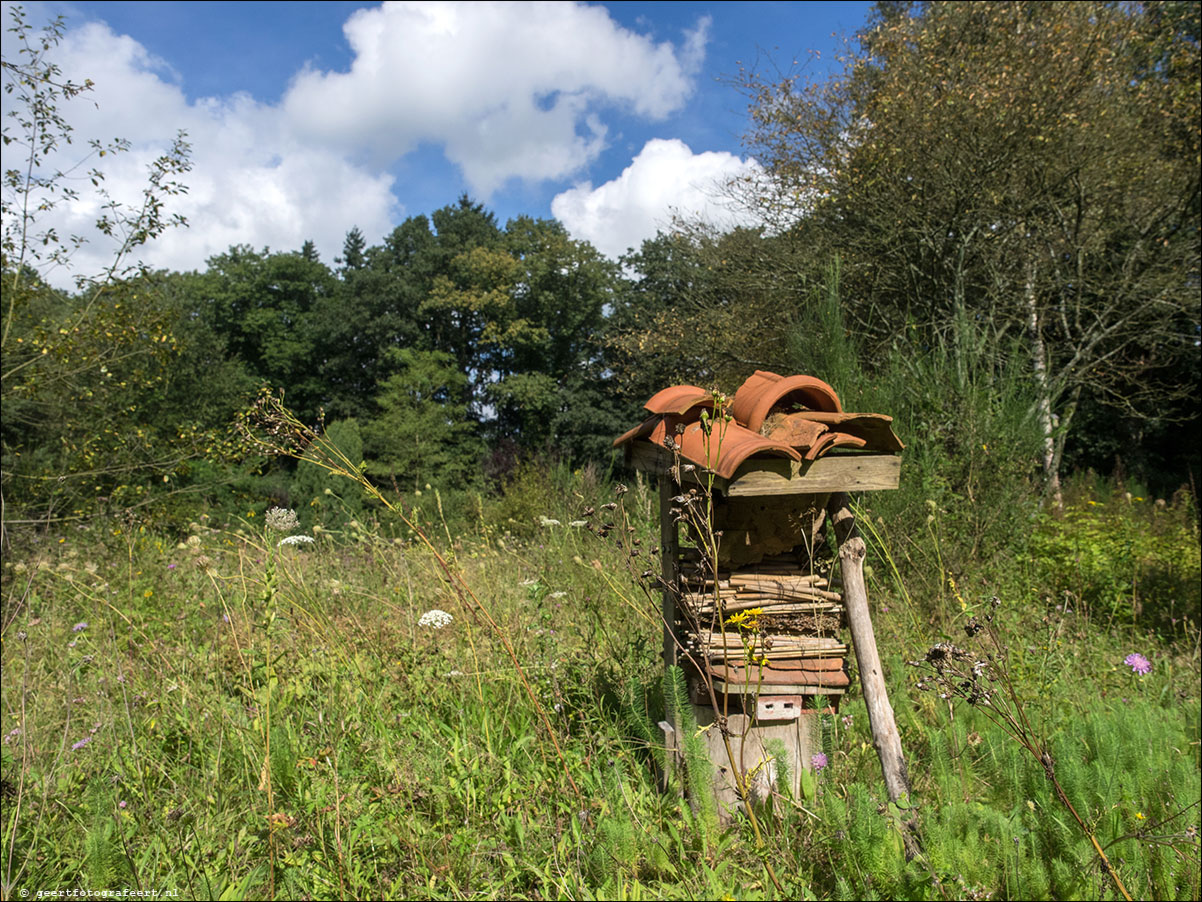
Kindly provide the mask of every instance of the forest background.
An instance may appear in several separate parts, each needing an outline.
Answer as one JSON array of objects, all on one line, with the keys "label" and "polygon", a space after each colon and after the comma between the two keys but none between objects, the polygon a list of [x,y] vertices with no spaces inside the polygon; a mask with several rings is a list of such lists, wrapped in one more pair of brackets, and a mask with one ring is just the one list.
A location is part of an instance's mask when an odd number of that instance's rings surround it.
[{"label": "forest background", "polygon": [[[610,469],[609,440],[637,420],[640,403],[661,386],[685,381],[731,390],[755,369],[818,374],[852,402],[899,415],[902,433],[923,436],[919,456],[940,445],[944,466],[971,468],[985,441],[969,446],[954,387],[973,377],[1028,405],[1039,440],[1043,487],[1055,494],[1059,473],[1088,469],[1137,477],[1164,495],[1198,477],[1198,262],[1197,15],[1191,4],[1159,4],[1097,16],[1092,7],[923,7],[883,4],[838,76],[816,84],[745,73],[738,86],[750,97],[747,143],[769,173],[753,183],[720,186],[760,213],[766,227],[722,233],[688,222],[611,262],[554,221],[520,217],[503,224],[466,195],[429,215],[413,216],[374,243],[352,228],[336,261],[321,261],[310,244],[286,251],[234,246],[196,273],[138,272],[126,267],[138,245],[170,226],[170,192],[186,190],[187,145],[180,143],[150,184],[156,206],[109,216],[126,241],[119,266],[73,293],[53,290],[38,269],[65,260],[70,239],[38,230],[39,207],[66,186],[52,177],[70,150],[54,121],[5,120],[6,158],[10,161],[5,192],[3,494],[7,521],[62,522],[138,505],[156,517],[200,503],[239,509],[254,500],[309,504],[305,472],[247,457],[230,442],[233,417],[262,385],[281,390],[302,421],[323,421],[383,487],[408,493],[429,483],[492,494],[511,478],[518,461],[538,456]],[[24,90],[32,103],[87,102],[50,81]],[[955,475],[923,472],[928,494],[954,490]],[[874,384],[907,382],[897,396],[873,394]],[[958,376],[922,371],[946,363]],[[1010,458],[1023,482],[1027,460]]]}]

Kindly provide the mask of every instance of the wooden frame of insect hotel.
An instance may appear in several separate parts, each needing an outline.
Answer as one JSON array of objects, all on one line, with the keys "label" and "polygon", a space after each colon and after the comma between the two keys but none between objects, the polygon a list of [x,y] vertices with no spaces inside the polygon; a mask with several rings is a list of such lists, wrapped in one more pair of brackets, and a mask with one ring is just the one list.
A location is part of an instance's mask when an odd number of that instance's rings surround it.
[{"label": "wooden frame of insect hotel", "polygon": [[[889,796],[896,803],[909,794],[906,769],[872,628],[863,573],[865,546],[856,529],[847,493],[898,488],[902,447],[887,415],[845,413],[834,390],[820,379],[758,371],[743,384],[726,410],[715,393],[693,386],[673,386],[658,393],[645,404],[651,417],[616,440],[633,467],[659,480],[665,666],[681,665],[686,677],[693,714],[703,733],[714,768],[714,790],[722,818],[729,819],[742,802],[767,798],[784,772],[795,798],[800,796],[802,770],[821,766],[821,716],[835,713],[850,683],[846,662],[850,639]],[[680,763],[680,723],[661,722],[669,762]]]}]

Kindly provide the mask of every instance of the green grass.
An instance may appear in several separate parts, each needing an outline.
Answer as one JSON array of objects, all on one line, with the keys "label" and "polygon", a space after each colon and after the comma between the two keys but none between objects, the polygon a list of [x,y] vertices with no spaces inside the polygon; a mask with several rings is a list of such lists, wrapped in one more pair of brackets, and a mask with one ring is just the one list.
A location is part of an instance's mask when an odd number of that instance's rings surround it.
[{"label": "green grass", "polygon": [[[5,894],[79,888],[173,890],[188,898],[756,898],[776,896],[745,823],[722,830],[655,782],[652,722],[663,715],[658,632],[617,550],[568,525],[585,499],[548,492],[546,515],[564,525],[540,527],[481,519],[444,532],[432,501],[433,530],[512,645],[533,692],[527,691],[494,630],[447,585],[429,552],[383,525],[358,522],[320,533],[314,546],[276,549],[275,624],[265,627],[268,552],[259,515],[227,528],[203,519],[177,539],[114,523],[53,535],[23,536],[4,567],[2,876]],[[767,855],[788,898],[1115,898],[1090,846],[1059,807],[1038,764],[979,713],[915,690],[912,667],[933,641],[961,636],[962,620],[993,593],[1002,597],[1001,628],[1029,714],[1051,741],[1061,782],[1137,898],[1198,898],[1200,800],[1198,601],[1174,570],[1173,624],[1065,607],[1043,558],[1017,559],[1006,573],[957,573],[956,588],[905,595],[913,547],[892,567],[877,554],[870,583],[880,644],[912,776],[924,857],[905,862],[898,810],[888,807],[862,701],[854,691],[823,730],[830,763],[805,800],[778,799],[765,819]],[[1146,516],[1176,516],[1165,559],[1197,552],[1193,514],[1170,508]],[[640,531],[652,542],[652,494],[639,486],[625,499]],[[1121,660],[1135,650],[1153,659],[1153,672],[1139,678]],[[455,618],[441,631],[419,626],[421,614],[437,607]]]}]

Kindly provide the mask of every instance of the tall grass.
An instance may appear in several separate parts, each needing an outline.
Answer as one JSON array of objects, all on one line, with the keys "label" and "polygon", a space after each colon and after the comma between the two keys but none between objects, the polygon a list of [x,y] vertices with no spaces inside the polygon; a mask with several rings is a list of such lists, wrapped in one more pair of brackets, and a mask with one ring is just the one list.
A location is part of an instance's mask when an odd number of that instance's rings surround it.
[{"label": "tall grass", "polygon": [[[662,680],[658,627],[630,610],[635,587],[619,551],[570,524],[613,493],[603,474],[532,465],[501,496],[451,497],[436,489],[388,501],[405,515],[400,521],[376,504],[301,508],[302,528],[317,539],[310,548],[264,541],[262,504],[233,519],[198,515],[183,535],[169,536],[130,522],[100,522],[64,533],[21,533],[4,563],[0,876],[5,894],[82,888],[172,890],[189,897],[244,898],[1108,898],[1114,895],[1092,849],[1055,804],[1042,769],[986,717],[915,689],[905,663],[955,634],[989,594],[1005,598],[1000,628],[1030,717],[1052,750],[1063,785],[1134,896],[1197,899],[1199,874],[1199,607],[1196,512],[1186,497],[1166,503],[1069,491],[1069,516],[1040,520],[1025,502],[1006,514],[1010,535],[982,517],[956,515],[936,482],[895,494],[919,510],[891,509],[885,495],[868,498],[860,520],[874,543],[870,585],[879,642],[914,783],[925,855],[905,861],[901,813],[887,803],[862,701],[854,688],[822,731],[829,762],[799,800],[782,793],[764,813],[762,851],[744,821],[720,830],[707,800],[696,733],[685,728],[685,783],[661,787],[664,753],[655,723],[681,708],[678,684]],[[635,481],[625,507],[643,544],[654,543],[654,493]],[[1073,557],[1085,542],[1104,548],[1127,533],[1140,553]],[[973,491],[1002,502],[1001,476],[979,470]],[[1122,662],[1133,651],[1151,660],[1151,673],[1139,676]],[[420,622],[434,608],[454,618],[440,630]],[[765,881],[762,855],[770,856],[782,890]],[[968,379],[964,404],[985,404]],[[934,456],[923,473],[948,473]]]}]

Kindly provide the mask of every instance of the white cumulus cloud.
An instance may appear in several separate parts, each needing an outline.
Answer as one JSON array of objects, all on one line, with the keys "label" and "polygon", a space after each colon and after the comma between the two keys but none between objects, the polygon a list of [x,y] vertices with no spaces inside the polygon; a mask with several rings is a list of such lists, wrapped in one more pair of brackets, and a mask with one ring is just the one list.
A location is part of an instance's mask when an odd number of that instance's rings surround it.
[{"label": "white cumulus cloud", "polygon": [[[473,190],[486,196],[510,180],[566,180],[594,161],[605,145],[608,118],[626,114],[656,120],[680,109],[689,97],[704,51],[709,23],[705,18],[677,44],[659,43],[619,26],[603,7],[572,3],[395,2],[353,13],[343,27],[354,57],[346,73],[301,69],[278,102],[265,102],[245,93],[189,100],[168,62],[154,57],[138,41],[97,22],[70,29],[54,56],[68,79],[94,81],[94,90],[61,106],[78,139],[54,164],[63,169],[85,154],[84,138],[129,139],[131,151],[99,160],[109,195],[128,204],[139,204],[148,165],[168,148],[177,130],[187,130],[194,168],[183,177],[189,193],[169,200],[168,211],[186,216],[191,228],[171,231],[135,255],[155,267],[191,270],[235,242],[287,251],[312,238],[327,262],[340,251],[345,231],[357,224],[371,240],[386,234],[404,212],[389,167],[421,144],[439,145]],[[94,275],[111,260],[111,245],[93,232],[101,201],[84,193],[80,201],[51,210],[40,225],[90,238],[74,259],[75,272]],[[66,285],[67,274],[55,273],[51,280]],[[5,39],[5,59],[13,49],[10,36]]]},{"label": "white cumulus cloud", "polygon": [[673,217],[698,218],[724,228],[755,223],[750,214],[737,208],[723,196],[722,186],[731,179],[757,175],[763,170],[753,158],[743,159],[726,152],[695,153],[679,139],[652,139],[618,177],[595,188],[585,181],[554,197],[551,210],[575,238],[587,240],[613,259],[670,226]]},{"label": "white cumulus cloud", "polygon": [[[169,147],[177,131],[184,130],[192,147],[193,169],[180,177],[188,193],[167,198],[165,212],[187,217],[190,228],[169,230],[152,244],[135,250],[128,262],[142,260],[155,267],[183,270],[202,267],[206,258],[236,243],[294,251],[307,239],[313,239],[328,261],[340,250],[346,230],[357,224],[369,235],[382,235],[391,228],[397,208],[390,175],[358,166],[337,150],[298,140],[280,108],[260,103],[245,93],[190,102],[172,81],[166,64],[150,55],[141,44],[96,22],[68,31],[55,54],[65,77],[79,83],[91,78],[95,88],[61,104],[59,109],[74,129],[75,143],[63,146],[51,165],[70,170],[79,159],[87,162],[72,173],[77,178],[93,165],[104,173],[103,190],[133,211],[141,202],[149,165]],[[79,177],[80,199],[61,204],[40,219],[39,227],[54,226],[61,236],[79,235],[89,239],[71,258],[74,274],[97,275],[111,263],[117,243],[94,231],[105,200]],[[128,140],[129,151],[100,158],[87,156],[87,138]],[[54,284],[69,285],[68,272],[46,273]],[[6,163],[20,152],[10,147],[6,153]]]},{"label": "white cumulus cloud", "polygon": [[283,107],[304,136],[352,150],[367,150],[383,161],[397,158],[424,141],[441,142],[449,159],[459,165],[472,189],[487,195],[512,178],[540,180],[567,177],[595,159],[603,147],[606,131],[598,111],[611,104],[645,118],[659,119],[680,108],[693,90],[693,77],[702,59],[709,20],[703,18],[678,50],[672,43],[655,43],[616,24],[603,7],[561,2],[507,3],[395,2],[353,13],[343,29],[356,57],[347,73],[304,70],[294,80]]}]

